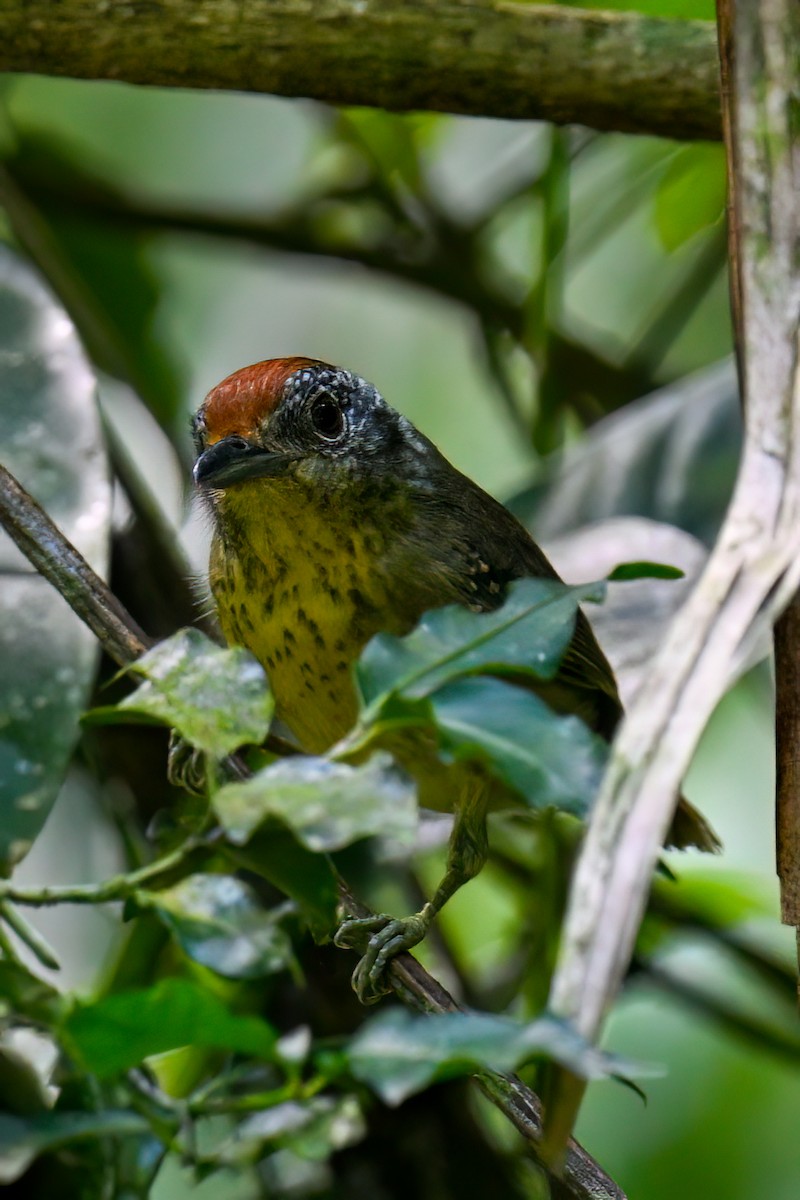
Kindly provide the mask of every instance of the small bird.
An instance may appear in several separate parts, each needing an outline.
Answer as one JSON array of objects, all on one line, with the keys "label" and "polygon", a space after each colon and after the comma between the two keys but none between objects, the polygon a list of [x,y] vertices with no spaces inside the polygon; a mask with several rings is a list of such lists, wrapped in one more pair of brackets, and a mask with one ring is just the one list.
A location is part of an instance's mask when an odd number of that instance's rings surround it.
[{"label": "small bird", "polygon": [[[523,526],[505,508],[460,472],[405,418],[387,404],[376,388],[355,373],[311,358],[293,357],[267,360],[236,371],[209,392],[195,418],[195,482],[208,499],[215,523],[208,578],[225,640],[248,648],[265,668],[275,698],[276,712],[307,753],[324,753],[351,729],[358,711],[351,667],[370,638],[380,631],[403,636],[427,610],[458,602],[478,612],[500,607],[510,581],[530,576],[558,579],[557,573]],[[381,973],[393,955],[418,943],[444,902],[482,867],[487,855],[486,812],[503,801],[503,786],[474,763],[444,767],[424,739],[409,737],[390,748],[417,780],[422,805],[455,811],[445,876],[434,896],[419,913],[401,920],[382,916],[346,922],[336,937],[344,944],[368,933],[368,947],[354,974],[354,987],[365,1002],[380,994]],[[555,680],[530,685],[556,711],[574,713],[609,740],[623,714],[614,675],[583,613],[579,611],[572,640]],[[718,840],[701,815],[681,798],[669,844],[714,850]]]}]

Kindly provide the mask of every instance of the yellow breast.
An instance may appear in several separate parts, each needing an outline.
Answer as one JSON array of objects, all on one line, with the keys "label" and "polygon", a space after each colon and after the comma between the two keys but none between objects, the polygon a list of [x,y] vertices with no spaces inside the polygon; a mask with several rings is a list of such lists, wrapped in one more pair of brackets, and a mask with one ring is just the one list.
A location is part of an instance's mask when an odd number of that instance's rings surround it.
[{"label": "yellow breast", "polygon": [[258,504],[248,502],[247,487],[238,489],[236,507],[230,506],[212,547],[210,582],[225,640],[246,646],[266,669],[276,701],[276,712],[308,751],[319,754],[350,730],[358,711],[351,667],[367,640],[382,628],[401,632],[411,623],[393,614],[380,573],[373,568],[380,549],[375,534],[343,530],[333,513],[329,521],[319,521],[319,513],[297,501],[296,490],[271,487],[268,503],[279,507],[273,516],[265,510],[263,492],[256,496]]}]

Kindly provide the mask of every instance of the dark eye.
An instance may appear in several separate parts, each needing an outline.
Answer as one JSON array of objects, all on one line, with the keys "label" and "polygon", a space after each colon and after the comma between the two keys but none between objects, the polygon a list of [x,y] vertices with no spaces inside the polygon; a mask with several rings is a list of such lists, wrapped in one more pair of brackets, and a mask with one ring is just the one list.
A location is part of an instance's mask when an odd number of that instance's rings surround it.
[{"label": "dark eye", "polygon": [[345,429],[345,419],[339,406],[330,396],[323,394],[315,399],[310,411],[310,416],[313,427],[318,436],[327,441],[333,442],[340,438]]}]

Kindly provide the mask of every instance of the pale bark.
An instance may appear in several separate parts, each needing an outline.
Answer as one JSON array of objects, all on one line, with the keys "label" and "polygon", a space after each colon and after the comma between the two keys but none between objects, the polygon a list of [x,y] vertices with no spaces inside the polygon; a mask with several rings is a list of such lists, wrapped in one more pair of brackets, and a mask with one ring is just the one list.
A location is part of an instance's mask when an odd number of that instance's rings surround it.
[{"label": "pale bark", "polygon": [[[800,7],[795,0],[734,0],[734,62],[731,77],[733,158],[736,175],[740,286],[743,339],[740,349],[745,395],[745,444],[734,498],[703,577],[676,619],[620,731],[574,876],[561,955],[551,991],[550,1008],[594,1043],[628,965],[662,842],[670,823],[682,779],[704,727],[753,635],[776,620],[800,583],[800,209],[800,150],[794,105],[800,86]],[[582,1083],[566,1078],[555,1113],[550,1155],[556,1158],[580,1102]]]}]

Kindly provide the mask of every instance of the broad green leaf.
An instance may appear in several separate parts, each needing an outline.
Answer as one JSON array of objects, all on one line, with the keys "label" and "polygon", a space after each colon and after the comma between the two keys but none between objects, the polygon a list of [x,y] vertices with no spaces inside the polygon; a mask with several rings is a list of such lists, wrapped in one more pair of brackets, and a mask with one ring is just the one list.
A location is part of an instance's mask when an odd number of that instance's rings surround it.
[{"label": "broad green leaf", "polygon": [[[111,492],[95,400],[95,379],[69,318],[29,265],[0,244],[0,390],[3,419],[0,460],[36,498],[101,575],[107,567]],[[98,643],[62,597],[35,571],[0,526],[0,875],[25,855],[46,820],[59,789],[79,733],[79,716],[86,703],[98,660]]]},{"label": "broad green leaf", "polygon": [[656,913],[687,924],[714,930],[725,930],[764,920],[772,920],[774,916],[774,895],[766,880],[756,875],[734,870],[725,871],[708,869],[702,863],[698,865],[682,866],[679,877],[675,880],[654,879],[653,892]]},{"label": "broad green leaf", "polygon": [[140,714],[169,724],[194,746],[214,757],[223,757],[244,744],[259,744],[267,735],[274,705],[263,669],[247,651],[239,647],[221,648],[198,630],[189,628],[180,631],[156,646],[132,665],[131,670],[144,678],[144,682],[117,706],[122,714]]},{"label": "broad green leaf", "polygon": [[607,577],[607,582],[614,582],[629,581],[641,579],[661,579],[676,580],[684,578],[685,572],[678,567],[649,561],[633,561],[619,564]]},{"label": "broad green leaf", "polygon": [[388,755],[377,754],[364,764],[355,767],[321,758],[298,757],[278,762],[263,769],[246,782],[226,784],[213,796],[212,804],[231,841],[242,845],[267,819],[276,818],[283,822],[308,849],[317,852],[338,850],[362,838],[381,835],[409,842],[416,831],[417,812],[414,785],[410,779],[393,765]]},{"label": "broad green leaf", "polygon": [[725,160],[723,147],[707,143],[697,143],[681,147],[671,159],[655,194],[655,224],[666,251],[675,251],[702,229],[722,219],[725,210],[726,190]]},{"label": "broad green leaf", "polygon": [[216,1162],[239,1166],[258,1161],[268,1153],[281,1149],[289,1149],[304,1158],[316,1161],[326,1160],[332,1153],[361,1140],[366,1130],[358,1102],[354,1096],[335,1097],[318,1096],[306,1101],[287,1101],[253,1115],[242,1122],[214,1155]]},{"label": "broad green leaf", "polygon": [[442,750],[455,760],[478,759],[536,810],[553,806],[583,815],[590,806],[598,789],[608,751],[607,743],[593,732],[578,717],[558,715],[536,695],[510,683],[483,677],[462,679],[438,691],[430,699]]},{"label": "broad green leaf", "polygon": [[167,925],[189,957],[223,976],[234,979],[258,978],[281,970],[293,962],[291,940],[279,923],[281,915],[264,910],[252,889],[233,876],[196,874],[163,891],[137,893],[136,900],[137,907],[150,909]]},{"label": "broad green leaf", "polygon": [[357,681],[366,705],[380,704],[382,698],[394,691],[413,699],[431,695],[436,689],[463,676],[500,667],[546,679],[554,678],[562,657],[572,637],[577,609],[583,601],[603,599],[603,585],[595,583],[571,588],[557,580],[530,578],[512,583],[503,606],[494,612],[477,614],[458,604],[426,612],[412,632],[402,638],[380,633],[369,642],[356,667]]},{"label": "broad green leaf", "polygon": [[661,1074],[660,1069],[629,1062],[595,1049],[566,1025],[547,1016],[523,1025],[509,1018],[477,1013],[459,1013],[417,1016],[396,1008],[368,1020],[350,1041],[343,1054],[353,1076],[373,1088],[387,1104],[396,1105],[433,1082],[486,1069],[508,1072],[537,1057],[556,1061],[583,1078]]},{"label": "broad green leaf", "polygon": [[334,874],[328,859],[309,850],[298,841],[292,832],[277,820],[269,820],[241,846],[230,844],[226,847],[226,854],[231,863],[266,879],[297,903],[314,937],[321,941],[329,937],[334,926],[338,894]]},{"label": "broad green leaf", "polygon": [[167,978],[149,988],[117,993],[93,1002],[77,1002],[62,1024],[62,1033],[65,1043],[86,1068],[100,1078],[108,1078],[139,1064],[147,1057],[188,1045],[214,1047],[270,1059],[276,1038],[273,1029],[259,1017],[235,1015],[206,988],[185,979]]},{"label": "broad green leaf", "polygon": [[0,1184],[7,1185],[18,1179],[39,1155],[79,1140],[121,1136],[140,1136],[149,1132],[149,1124],[145,1118],[129,1111],[106,1110],[97,1113],[85,1112],[47,1112],[25,1118],[0,1114]]}]

